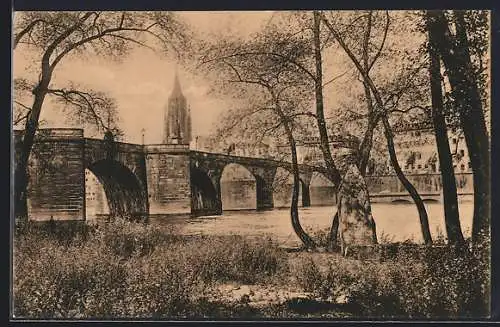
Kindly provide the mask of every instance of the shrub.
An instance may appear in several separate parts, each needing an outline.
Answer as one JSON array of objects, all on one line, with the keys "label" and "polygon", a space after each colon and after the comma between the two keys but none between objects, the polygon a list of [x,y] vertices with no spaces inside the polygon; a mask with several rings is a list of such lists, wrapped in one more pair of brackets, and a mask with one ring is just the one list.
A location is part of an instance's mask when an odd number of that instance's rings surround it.
[{"label": "shrub", "polygon": [[237,281],[245,283],[254,283],[258,281],[274,275],[279,271],[286,269],[286,259],[284,251],[280,250],[277,245],[268,238],[260,238],[252,240],[237,235],[233,235],[228,237],[213,237],[206,239],[201,239],[196,241],[195,246],[191,246],[191,251],[187,253],[188,257],[187,261],[191,263],[195,272],[203,280],[207,282],[214,281]]},{"label": "shrub", "polygon": [[482,248],[441,246],[437,247],[420,247],[421,254],[417,256],[413,253],[404,252],[391,261],[379,262],[371,260],[352,260],[339,257],[321,269],[313,260],[304,261],[296,271],[295,276],[298,283],[305,291],[313,292],[316,297],[333,300],[343,295],[348,303],[356,307],[362,316],[389,317],[437,318],[451,318],[484,317],[488,315],[489,292],[489,261],[487,251]]},{"label": "shrub", "polygon": [[127,270],[129,273],[127,277],[127,287],[124,298],[123,309],[117,316],[137,318],[161,318],[184,317],[188,315],[195,305],[195,297],[203,295],[204,290],[204,286],[190,270],[185,268],[188,266],[183,262],[181,262],[179,257],[172,257],[172,252],[157,251],[149,257],[137,257],[127,262]]},{"label": "shrub", "polygon": [[73,247],[67,248],[51,243],[48,243],[37,251],[36,256],[30,255],[15,256],[14,265],[14,313],[16,317],[39,318],[104,317],[113,315],[115,306],[124,298],[126,270],[115,257],[94,247]]},{"label": "shrub", "polygon": [[313,238],[316,243],[318,247],[328,248],[330,245],[330,228],[324,228],[326,229],[321,229],[313,232],[311,233],[311,237]]},{"label": "shrub", "polygon": [[144,256],[152,253],[156,247],[172,242],[174,238],[172,230],[161,230],[159,227],[147,224],[135,222],[131,222],[123,219],[117,219],[111,223],[100,226],[95,241],[100,242],[109,249],[116,255],[126,259],[134,255]]},{"label": "shrub", "polygon": [[[176,237],[156,227],[121,221],[117,221],[96,227],[83,238],[78,233],[66,234],[67,239],[53,235],[42,229],[25,228],[15,239],[14,258],[14,313],[16,317],[31,318],[161,318],[172,317],[181,318],[196,315],[204,315],[203,310],[213,310],[213,305],[198,306],[208,299],[213,300],[212,289],[204,282],[237,281],[252,283],[271,277],[287,265],[284,255],[269,239],[250,240],[239,236],[223,237],[206,237],[187,239]],[[228,305],[229,312],[236,309]]]}]

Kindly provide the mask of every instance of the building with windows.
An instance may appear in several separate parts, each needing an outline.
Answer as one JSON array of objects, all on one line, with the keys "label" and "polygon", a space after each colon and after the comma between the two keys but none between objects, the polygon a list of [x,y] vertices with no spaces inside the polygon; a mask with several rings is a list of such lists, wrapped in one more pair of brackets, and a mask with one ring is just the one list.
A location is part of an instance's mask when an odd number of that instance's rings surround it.
[{"label": "building with windows", "polygon": [[[415,174],[438,173],[440,170],[437,149],[433,127],[429,124],[419,123],[415,123],[407,128],[401,129],[395,129],[395,135],[394,140],[396,151],[401,167],[405,173]],[[452,155],[454,169],[455,173],[461,173],[472,172],[471,167],[470,160],[464,138],[460,130],[453,128],[449,128],[448,131],[450,148]]]}]

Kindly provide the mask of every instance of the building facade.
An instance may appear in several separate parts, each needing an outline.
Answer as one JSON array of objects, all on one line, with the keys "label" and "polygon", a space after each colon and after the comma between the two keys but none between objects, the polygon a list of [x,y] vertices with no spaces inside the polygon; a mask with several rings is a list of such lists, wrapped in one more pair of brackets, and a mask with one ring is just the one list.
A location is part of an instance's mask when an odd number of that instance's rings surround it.
[{"label": "building facade", "polygon": [[[429,124],[417,123],[403,129],[396,129],[394,140],[397,156],[402,169],[405,173],[412,174],[428,174],[439,173],[440,169],[434,130]],[[465,173],[472,172],[470,160],[465,142],[464,137],[461,131],[454,128],[448,128],[448,138],[453,161],[453,165],[455,173]]]}]

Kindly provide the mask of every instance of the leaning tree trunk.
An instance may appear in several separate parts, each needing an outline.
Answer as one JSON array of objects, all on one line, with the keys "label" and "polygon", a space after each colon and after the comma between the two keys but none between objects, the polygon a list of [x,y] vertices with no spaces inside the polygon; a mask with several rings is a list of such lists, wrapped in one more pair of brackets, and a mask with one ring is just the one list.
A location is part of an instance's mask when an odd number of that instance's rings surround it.
[{"label": "leaning tree trunk", "polygon": [[292,226],[295,232],[302,242],[306,248],[315,248],[316,245],[312,238],[304,231],[300,223],[298,209],[299,189],[301,185],[300,180],[296,147],[295,141],[291,130],[287,122],[284,126],[289,141],[291,152],[292,158],[293,186],[291,207],[290,210]]},{"label": "leaning tree trunk", "polygon": [[474,208],[472,230],[472,238],[474,242],[479,242],[485,239],[489,239],[491,194],[490,185],[491,181],[489,140],[481,100],[470,57],[464,19],[462,11],[455,11],[457,37],[455,41],[451,35],[446,18],[442,11],[430,11],[429,14],[435,19],[432,28],[436,35],[438,48],[447,71],[447,74],[452,90],[469,154],[473,173],[474,201]]},{"label": "leaning tree trunk", "polygon": [[403,173],[399,165],[395,151],[394,146],[392,131],[385,111],[384,104],[377,88],[366,70],[362,67],[360,63],[339,34],[324,16],[321,17],[323,21],[337,41],[355,65],[362,76],[365,83],[369,86],[374,98],[375,103],[379,110],[383,110],[380,113],[384,128],[384,133],[386,137],[390,159],[392,165],[398,178],[410,195],[414,201],[418,211],[420,220],[423,237],[426,244],[431,244],[432,241],[429,229],[427,212],[420,196],[413,185],[409,181]]},{"label": "leaning tree trunk", "polygon": [[310,236],[305,232],[300,223],[298,208],[299,190],[301,185],[300,178],[295,140],[289,124],[289,118],[284,113],[279,104],[279,102],[272,91],[271,91],[275,104],[275,110],[283,124],[290,148],[292,159],[292,170],[294,183],[292,193],[292,199],[290,211],[292,226],[296,234],[300,239],[306,248],[315,248],[316,244]]},{"label": "leaning tree trunk", "polygon": [[[364,178],[366,174],[367,165],[369,160],[370,154],[373,144],[373,140],[374,130],[377,124],[379,116],[375,116],[372,109],[371,97],[367,99],[370,114],[368,120],[368,126],[359,149],[358,160],[358,166],[362,177]],[[332,225],[330,231],[330,246],[334,247],[338,245],[339,212],[337,211],[333,218]],[[365,83],[365,96],[370,97],[370,92]],[[375,220],[372,224],[376,225]]]},{"label": "leaning tree trunk", "polygon": [[30,112],[27,118],[24,131],[20,145],[19,161],[16,163],[14,179],[14,207],[15,217],[23,219],[27,219],[28,212],[27,207],[27,191],[29,178],[28,173],[28,162],[33,146],[36,132],[38,128],[40,113],[47,91],[50,80],[50,77],[45,74],[33,91],[34,97],[34,101]]},{"label": "leaning tree trunk", "polygon": [[[365,80],[363,84],[368,113],[368,124],[362,142],[359,147],[358,156],[358,166],[362,177],[365,177],[371,151],[373,144],[373,140],[374,130],[378,122],[379,116],[374,113],[371,94],[369,86]],[[337,245],[339,222],[339,214],[338,210],[333,219],[333,220],[330,232],[330,241],[332,247]],[[368,45],[368,41],[370,36],[370,28],[368,28],[364,36],[363,55],[363,61],[366,72],[369,70]],[[371,27],[371,14],[370,12],[368,26]],[[374,228],[375,230],[375,221],[373,221]]]},{"label": "leaning tree trunk", "polygon": [[471,163],[474,173],[474,185],[475,189],[474,196],[474,210],[472,231],[473,239],[478,240],[485,238],[489,238],[490,218],[490,185],[491,181],[490,164],[489,141],[480,94],[475,80],[470,57],[467,35],[463,11],[454,11],[457,30],[458,46],[463,51],[456,51],[457,55],[461,56],[464,64],[461,73],[465,73],[464,79],[466,92],[458,92],[461,96],[464,106],[461,111],[462,128],[468,131],[466,138],[467,145],[472,150]]},{"label": "leaning tree trunk", "polygon": [[395,150],[394,142],[392,132],[387,116],[385,114],[381,117],[384,128],[384,133],[386,138],[389,155],[392,166],[399,180],[408,192],[413,200],[417,208],[419,215],[421,230],[423,237],[424,243],[428,245],[432,244],[432,238],[430,232],[428,220],[428,216],[422,199],[416,189],[411,182],[407,179],[402,170],[399,164]]},{"label": "leaning tree trunk", "polygon": [[460,224],[457,194],[456,182],[447,132],[447,128],[444,115],[443,98],[441,84],[440,59],[436,49],[436,39],[432,27],[431,18],[428,12],[427,17],[427,26],[429,38],[429,43],[428,50],[430,57],[430,65],[429,69],[430,77],[432,105],[432,116],[441,172],[443,189],[443,197],[445,216],[445,223],[448,241],[453,244],[462,244],[464,240]]}]

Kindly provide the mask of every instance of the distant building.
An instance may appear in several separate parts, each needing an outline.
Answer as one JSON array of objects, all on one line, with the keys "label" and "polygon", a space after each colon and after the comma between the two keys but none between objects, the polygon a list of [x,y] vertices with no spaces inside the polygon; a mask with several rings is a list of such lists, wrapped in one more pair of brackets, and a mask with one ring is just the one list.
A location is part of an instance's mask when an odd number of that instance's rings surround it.
[{"label": "distant building", "polygon": [[185,97],[182,92],[178,76],[176,72],[174,79],[174,84],[172,92],[168,100],[168,103],[165,111],[164,122],[165,127],[163,143],[168,144],[190,144],[192,138],[190,110]]},{"label": "distant building", "polygon": [[[407,173],[416,174],[436,173],[440,172],[439,160],[437,150],[434,131],[432,125],[421,123],[416,123],[404,128],[396,128],[394,142],[399,162],[403,171]],[[454,128],[448,128],[448,134],[450,149],[452,154],[453,166],[455,173],[472,172],[470,160],[464,138],[461,132]]]},{"label": "distant building", "polygon": [[265,140],[259,143],[251,142],[247,142],[239,140],[227,138],[223,140],[219,140],[213,137],[201,136],[196,136],[191,148],[194,150],[206,152],[219,153],[229,155],[246,157],[273,158],[277,153],[272,141]]}]

